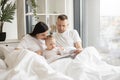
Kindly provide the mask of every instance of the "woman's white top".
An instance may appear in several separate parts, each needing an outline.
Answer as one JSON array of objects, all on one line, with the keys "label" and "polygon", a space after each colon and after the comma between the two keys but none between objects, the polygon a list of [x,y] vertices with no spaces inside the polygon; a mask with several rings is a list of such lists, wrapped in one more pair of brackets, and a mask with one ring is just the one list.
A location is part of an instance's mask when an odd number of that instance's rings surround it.
[{"label": "woman's white top", "polygon": [[25,35],[18,45],[17,48],[29,49],[29,50],[33,51],[44,50],[46,48],[45,43],[45,41],[43,40],[39,40],[33,37],[28,34],[26,35]]},{"label": "woman's white top", "polygon": [[75,30],[67,30],[63,33],[59,33],[57,32],[53,34],[56,40],[56,42],[57,46],[61,46],[65,48],[70,47],[74,47],[74,43],[79,42],[81,42],[81,38],[79,36],[78,32]]}]

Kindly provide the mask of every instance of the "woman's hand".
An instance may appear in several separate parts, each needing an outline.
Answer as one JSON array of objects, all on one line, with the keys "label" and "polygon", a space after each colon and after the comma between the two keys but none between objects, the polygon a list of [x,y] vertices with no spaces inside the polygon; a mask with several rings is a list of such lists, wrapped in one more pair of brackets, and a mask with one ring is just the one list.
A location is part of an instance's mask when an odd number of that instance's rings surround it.
[{"label": "woman's hand", "polygon": [[42,55],[42,51],[40,50],[36,51],[35,51],[38,55]]}]

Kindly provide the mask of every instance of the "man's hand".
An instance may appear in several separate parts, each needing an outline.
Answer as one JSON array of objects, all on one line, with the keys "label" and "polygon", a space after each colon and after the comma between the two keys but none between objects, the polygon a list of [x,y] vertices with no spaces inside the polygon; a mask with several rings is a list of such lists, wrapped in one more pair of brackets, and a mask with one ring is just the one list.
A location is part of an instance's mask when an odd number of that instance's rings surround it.
[{"label": "man's hand", "polygon": [[79,49],[77,49],[73,52],[76,54],[80,54],[78,53],[82,52],[83,48]]},{"label": "man's hand", "polygon": [[75,45],[73,46],[77,49],[73,52],[77,54],[78,54],[83,50],[81,42],[77,42],[73,44]]}]

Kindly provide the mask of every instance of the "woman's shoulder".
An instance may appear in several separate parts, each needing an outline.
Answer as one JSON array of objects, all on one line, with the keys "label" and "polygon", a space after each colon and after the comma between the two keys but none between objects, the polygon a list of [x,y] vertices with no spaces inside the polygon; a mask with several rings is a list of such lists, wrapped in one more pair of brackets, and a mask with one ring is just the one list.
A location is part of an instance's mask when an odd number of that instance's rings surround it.
[{"label": "woman's shoulder", "polygon": [[26,34],[26,36],[25,34],[21,40],[21,42],[26,41],[24,42],[28,42],[32,40],[32,36],[31,36],[28,34]]},{"label": "woman's shoulder", "polygon": [[29,34],[27,34],[23,36],[23,39],[32,39],[33,37]]},{"label": "woman's shoulder", "polygon": [[25,34],[27,35],[24,35],[24,37],[33,37],[29,34]]}]

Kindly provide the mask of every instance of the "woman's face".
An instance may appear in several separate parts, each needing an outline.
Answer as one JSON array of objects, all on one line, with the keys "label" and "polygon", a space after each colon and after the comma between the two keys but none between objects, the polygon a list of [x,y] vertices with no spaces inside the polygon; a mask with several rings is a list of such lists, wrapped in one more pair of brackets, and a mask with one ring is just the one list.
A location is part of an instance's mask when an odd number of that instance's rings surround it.
[{"label": "woman's face", "polygon": [[39,39],[45,40],[48,34],[48,31],[42,33],[36,34],[36,38]]}]

